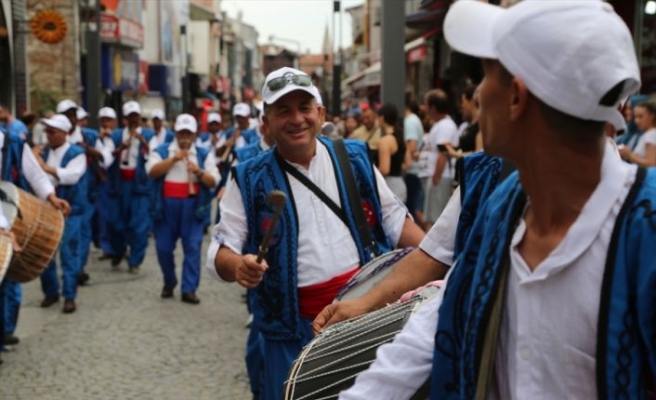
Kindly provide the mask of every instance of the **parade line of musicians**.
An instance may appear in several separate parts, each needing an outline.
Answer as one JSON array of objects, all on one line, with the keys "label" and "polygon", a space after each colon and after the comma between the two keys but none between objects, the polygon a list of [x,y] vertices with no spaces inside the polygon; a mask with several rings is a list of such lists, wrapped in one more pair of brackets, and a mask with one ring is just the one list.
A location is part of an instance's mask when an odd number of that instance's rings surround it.
[{"label": "parade line of musicians", "polygon": [[[62,291],[54,262],[42,275],[45,308],[64,298],[64,313],[74,312],[77,283],[87,278],[83,271],[91,241],[94,204],[100,210],[99,243],[116,267],[125,257],[130,273],[138,273],[152,231],[163,276],[162,298],[172,298],[178,285],[172,253],[180,237],[185,252],[179,293],[183,302],[199,304],[196,292],[200,276],[200,249],[204,229],[210,225],[210,205],[217,187],[221,187],[219,222],[213,225],[205,270],[217,280],[236,281],[249,290],[248,302],[253,318],[246,351],[246,364],[254,399],[279,400],[289,369],[303,347],[326,325],[381,307],[411,289],[446,276],[446,289],[415,314],[392,344],[379,348],[377,360],[340,399],[409,398],[430,379],[430,399],[485,398],[643,398],[656,368],[655,290],[653,201],[656,191],[656,174],[621,160],[622,151],[607,137],[607,128],[622,129],[624,122],[618,109],[640,86],[640,76],[630,32],[607,3],[568,1],[552,2],[525,1],[507,10],[476,1],[456,1],[443,23],[447,41],[459,51],[481,58],[486,77],[479,87],[485,151],[512,161],[520,172],[503,181],[505,161],[480,152],[464,159],[460,189],[445,192],[446,206],[428,234],[419,227],[389,181],[372,163],[371,151],[362,140],[333,140],[321,134],[326,110],[308,74],[286,67],[267,75],[262,91],[261,124],[251,124],[251,107],[238,103],[233,110],[237,125],[221,136],[220,115],[208,115],[209,133],[199,137],[196,118],[185,113],[176,118],[172,133],[162,127],[163,114],[154,113],[154,131],[141,127],[141,106],[132,100],[123,106],[124,127],[114,131],[115,110],[102,108],[100,133],[78,127],[79,107],[67,100],[57,106],[58,114],[44,121],[48,145],[27,150],[21,139],[6,132],[3,165],[20,165],[24,178],[3,167],[3,178],[19,183],[27,180],[36,194],[68,214],[61,251]],[[399,262],[390,276],[361,298],[330,305],[339,289],[373,257],[401,247],[419,247]],[[398,169],[405,152],[395,116],[382,107],[380,121],[384,134],[377,149],[381,169]],[[428,111],[438,124],[446,120],[444,95],[437,91],[426,96]],[[6,315],[17,315],[20,293],[18,285],[3,281]],[[288,197],[275,224],[276,207],[267,200],[275,189]],[[366,240],[355,216],[362,207],[371,238]],[[651,135],[656,113],[652,99],[640,105],[649,114]],[[271,227],[274,231],[262,262],[256,257]],[[354,184],[362,202],[354,205],[348,186]],[[434,161],[439,174],[446,169],[443,156]],[[431,191],[439,192],[440,177],[433,177]],[[341,166],[340,156],[347,157],[351,172]]]}]

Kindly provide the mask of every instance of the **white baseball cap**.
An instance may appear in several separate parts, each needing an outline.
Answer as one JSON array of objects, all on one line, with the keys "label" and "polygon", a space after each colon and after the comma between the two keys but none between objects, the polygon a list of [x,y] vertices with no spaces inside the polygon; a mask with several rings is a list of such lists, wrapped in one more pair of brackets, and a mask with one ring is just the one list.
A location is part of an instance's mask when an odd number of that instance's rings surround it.
[{"label": "white baseball cap", "polygon": [[304,91],[312,95],[318,103],[321,103],[321,98],[318,91],[314,86],[312,82],[311,77],[304,72],[293,68],[284,67],[272,72],[267,76],[263,86],[262,93],[263,101],[268,105],[274,104],[281,97],[293,91],[300,90]]},{"label": "white baseball cap", "polygon": [[162,121],[165,120],[165,114],[163,110],[159,109],[153,109],[151,112],[151,119],[155,119],[156,118],[162,120]]},{"label": "white baseball cap", "polygon": [[44,125],[69,133],[72,128],[72,125],[69,119],[65,115],[61,114],[57,114],[48,119],[42,119],[41,121]]},{"label": "white baseball cap", "polygon": [[89,115],[84,108],[78,106],[76,114],[78,120],[82,120],[88,117]]},{"label": "white baseball cap", "polygon": [[187,130],[196,133],[197,131],[197,121],[192,115],[188,114],[180,114],[176,119],[174,128],[176,132],[182,131],[183,130]]},{"label": "white baseball cap", "polygon": [[59,102],[56,107],[56,111],[58,114],[62,114],[70,110],[71,109],[77,109],[78,107],[76,103],[69,99],[66,99]]},{"label": "white baseball cap", "polygon": [[114,109],[109,107],[104,107],[99,110],[99,115],[98,113],[99,118],[106,118],[117,119],[117,117],[116,113]]},{"label": "white baseball cap", "polygon": [[122,111],[123,116],[127,116],[133,113],[137,113],[137,114],[141,115],[141,108],[138,102],[134,101],[129,101],[123,104]]},{"label": "white baseball cap", "polygon": [[251,113],[251,109],[249,105],[245,103],[237,103],[234,107],[233,111],[233,115],[236,116],[246,117],[250,117]]},{"label": "white baseball cap", "polygon": [[221,123],[222,121],[221,115],[218,113],[209,113],[207,117],[207,122],[208,124],[214,122]]},{"label": "white baseball cap", "polygon": [[[529,91],[547,105],[564,113],[585,120],[609,122],[617,126],[623,118],[617,107],[621,100],[636,92],[640,86],[640,73],[631,34],[623,21],[614,11],[611,5],[600,0],[563,0],[553,1],[525,0],[507,9],[474,0],[459,0],[450,7],[444,22],[444,36],[449,45],[459,52],[481,58],[498,60],[513,75],[523,80]],[[618,97],[610,100],[603,99],[613,88],[618,88]]]}]

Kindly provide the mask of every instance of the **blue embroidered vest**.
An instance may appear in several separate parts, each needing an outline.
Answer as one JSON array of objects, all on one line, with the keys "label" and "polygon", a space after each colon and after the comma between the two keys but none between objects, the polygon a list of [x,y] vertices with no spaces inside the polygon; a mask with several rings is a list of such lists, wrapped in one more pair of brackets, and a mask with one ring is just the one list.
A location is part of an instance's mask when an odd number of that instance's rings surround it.
[{"label": "blue embroidered vest", "polygon": [[[250,129],[246,130],[242,130],[241,133],[242,137],[244,138],[247,145],[253,144],[259,141],[259,137],[256,129]],[[229,139],[235,131],[237,129],[233,126],[224,132],[225,138]]]},{"label": "blue embroidered vest", "polygon": [[[199,182],[199,191],[195,199],[195,210],[196,217],[200,220],[205,220],[209,217],[211,209],[212,193],[212,189]],[[154,220],[160,220],[163,216],[163,186],[166,175],[154,180],[152,216]],[[197,165],[204,170],[204,164],[209,152],[207,149],[196,147],[197,155]],[[160,145],[155,151],[161,156],[162,160],[169,158],[169,144]]]},{"label": "blue embroidered vest", "polygon": [[[70,185],[58,185],[56,188],[57,195],[68,202],[71,207],[71,215],[81,215],[87,205],[87,187],[88,183],[83,174],[76,184]],[[75,145],[71,145],[64,155],[61,161],[60,167],[65,168],[71,160],[80,155],[85,154],[85,150],[81,146]],[[50,147],[45,147],[42,153],[42,159],[47,160],[50,151]]]},{"label": "blue embroidered vest", "polygon": [[4,136],[4,142],[2,150],[2,180],[10,182],[25,190],[30,190],[23,173],[21,173],[22,167],[22,158],[24,142],[19,136],[5,131]]},{"label": "blue embroidered vest", "polygon": [[240,163],[245,161],[256,156],[263,151],[259,141],[258,142],[250,145],[245,146],[235,150],[235,154],[237,159]]},{"label": "blue embroidered vest", "polygon": [[[145,167],[146,158],[148,153],[148,147],[139,143],[139,154],[137,158],[136,174],[132,191],[133,195],[151,195],[152,187],[152,182],[148,177]],[[120,166],[121,162],[118,156],[108,169],[108,194],[114,197],[119,195],[121,182],[120,177]],[[120,146],[122,142],[123,129],[116,129],[111,133],[111,137],[116,149]],[[141,128],[141,134],[148,143],[152,139],[154,132],[149,129]]]},{"label": "blue embroidered vest", "polygon": [[[98,162],[87,157],[87,169],[85,173],[85,179],[87,179],[87,185],[89,202],[93,203],[97,200],[98,189],[101,182],[102,171]],[[100,133],[97,130],[85,127],[80,128],[84,141],[89,147],[95,147],[97,141]]]},{"label": "blue embroidered vest", "polygon": [[[656,291],[654,287],[656,280],[656,207],[651,203],[656,197],[656,170],[639,170],[636,180],[618,216],[608,251],[602,287],[597,332],[596,374],[598,399],[646,399],[645,383],[648,370],[656,371]],[[501,266],[507,267],[509,244],[527,201],[516,172],[503,183],[488,199],[474,225],[445,291],[436,333],[431,386],[431,400],[474,399],[482,349],[491,311],[494,289],[498,286]]]},{"label": "blue embroidered vest", "polygon": [[[276,226],[272,241],[265,258],[269,268],[257,290],[264,313],[262,324],[262,333],[267,339],[276,340],[300,339],[297,287],[298,220],[296,207],[287,176],[280,163],[285,161],[278,155],[275,147],[233,168],[233,174],[240,189],[247,216],[248,236],[243,250],[245,254],[257,254],[259,246],[273,215],[273,208],[267,203],[267,196],[273,190],[282,190],[287,196],[287,201]],[[369,221],[373,237],[379,248],[379,254],[392,250],[382,226],[382,211],[373,169],[364,144],[356,141],[346,140],[345,143],[364,207],[371,211]],[[319,136],[317,146],[326,146],[332,160],[340,194],[340,201],[348,220],[348,227],[359,251],[361,265],[365,265],[371,259],[370,254],[364,251],[349,203],[343,178],[332,142]]]}]

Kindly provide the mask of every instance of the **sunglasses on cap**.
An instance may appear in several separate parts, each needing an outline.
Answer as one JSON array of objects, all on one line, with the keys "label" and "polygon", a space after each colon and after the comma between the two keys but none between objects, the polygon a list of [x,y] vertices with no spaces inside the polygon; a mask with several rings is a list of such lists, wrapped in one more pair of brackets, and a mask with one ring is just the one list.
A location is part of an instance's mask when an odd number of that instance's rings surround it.
[{"label": "sunglasses on cap", "polygon": [[301,75],[288,73],[280,77],[270,80],[267,84],[268,89],[274,92],[282,89],[288,85],[294,85],[304,87],[312,87],[312,82],[311,77],[307,75]]}]

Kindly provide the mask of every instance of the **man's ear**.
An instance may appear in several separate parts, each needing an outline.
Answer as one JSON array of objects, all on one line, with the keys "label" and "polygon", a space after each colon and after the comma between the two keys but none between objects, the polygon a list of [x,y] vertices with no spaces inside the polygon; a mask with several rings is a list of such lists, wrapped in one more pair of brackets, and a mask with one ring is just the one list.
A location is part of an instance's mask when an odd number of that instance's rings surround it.
[{"label": "man's ear", "polygon": [[510,107],[510,115],[509,117],[511,121],[515,121],[523,116],[526,111],[529,96],[529,92],[525,84],[521,78],[513,77],[510,87],[510,99],[509,103]]}]

